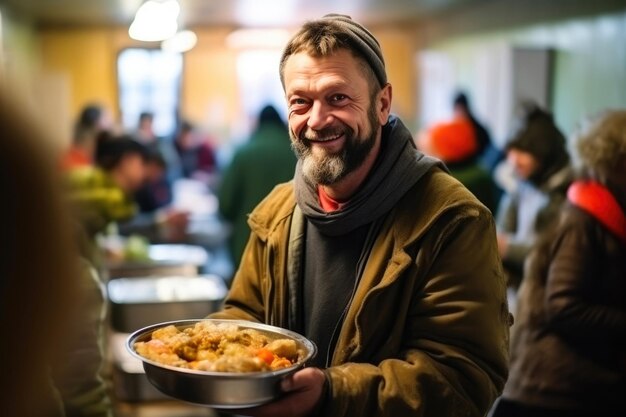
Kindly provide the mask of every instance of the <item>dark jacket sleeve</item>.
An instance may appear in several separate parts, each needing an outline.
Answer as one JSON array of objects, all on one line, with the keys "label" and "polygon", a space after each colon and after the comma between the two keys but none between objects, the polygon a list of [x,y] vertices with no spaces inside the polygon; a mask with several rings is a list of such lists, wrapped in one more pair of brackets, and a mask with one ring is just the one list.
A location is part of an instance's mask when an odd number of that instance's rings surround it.
[{"label": "dark jacket sleeve", "polygon": [[590,295],[599,284],[605,250],[605,245],[597,240],[598,230],[589,216],[575,216],[576,208],[570,208],[570,213],[575,214],[567,219],[555,241],[546,284],[546,308],[550,323],[560,331],[574,336],[582,334],[589,336],[613,335],[614,339],[624,339],[626,324],[626,313],[619,309],[592,299]]}]

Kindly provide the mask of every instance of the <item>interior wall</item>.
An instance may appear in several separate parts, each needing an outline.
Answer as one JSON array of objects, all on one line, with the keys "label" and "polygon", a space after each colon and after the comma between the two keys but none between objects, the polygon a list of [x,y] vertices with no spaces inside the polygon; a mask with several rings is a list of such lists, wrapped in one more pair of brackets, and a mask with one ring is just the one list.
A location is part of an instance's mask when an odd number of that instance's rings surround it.
[{"label": "interior wall", "polygon": [[[584,18],[577,18],[548,23],[530,25],[510,30],[492,31],[442,39],[428,45],[428,50],[447,56],[453,68],[455,82],[476,97],[477,111],[487,121],[497,124],[481,97],[491,94],[487,89],[510,88],[493,79],[493,86],[485,85],[484,69],[485,56],[491,54],[503,55],[514,48],[546,48],[554,50],[554,67],[552,77],[551,99],[552,107],[558,125],[568,134],[572,133],[582,119],[608,108],[626,107],[626,12],[619,12]],[[505,136],[509,133],[512,121],[508,120],[499,130],[499,136]],[[499,137],[495,140],[504,141],[506,137]]]},{"label": "interior wall", "polygon": [[181,114],[186,118],[208,130],[219,141],[225,141],[231,134],[233,124],[240,112],[239,96],[236,75],[236,51],[228,48],[225,41],[230,30],[224,29],[209,29],[193,28],[199,38],[196,47],[184,54],[183,75],[181,97]]},{"label": "interior wall", "polygon": [[5,8],[0,8],[0,84],[2,84],[6,94],[10,94],[15,105],[25,107],[33,117],[33,122],[41,125],[53,142],[52,145],[60,149],[66,144],[68,129],[64,122],[68,114],[69,93],[68,89],[69,85],[68,80],[65,76],[57,74],[48,74],[42,75],[39,70],[41,64],[40,37],[34,23],[25,16]]},{"label": "interior wall", "polygon": [[50,80],[53,84],[48,86],[48,95],[54,95],[57,99],[57,108],[64,108],[64,113],[57,116],[63,117],[68,144],[71,137],[71,129],[72,123],[84,105],[91,103],[99,103],[117,114],[117,97],[115,75],[115,31],[108,28],[92,28],[88,29],[71,28],[67,29],[49,29],[40,32],[40,42],[41,64],[39,80]]}]

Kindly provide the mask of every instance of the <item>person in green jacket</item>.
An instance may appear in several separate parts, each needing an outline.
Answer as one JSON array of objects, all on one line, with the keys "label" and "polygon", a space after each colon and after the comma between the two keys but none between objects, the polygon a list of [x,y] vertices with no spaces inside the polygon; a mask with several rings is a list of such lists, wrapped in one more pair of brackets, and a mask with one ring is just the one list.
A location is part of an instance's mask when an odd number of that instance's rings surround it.
[{"label": "person in green jacket", "polygon": [[296,163],[296,157],[291,149],[287,127],[274,107],[267,104],[260,113],[257,125],[248,142],[237,150],[230,165],[225,170],[218,193],[220,214],[232,224],[232,231],[228,245],[234,264],[238,266],[250,232],[247,222],[247,216],[252,210],[277,184],[287,181],[293,177]]},{"label": "person in green jacket", "polygon": [[392,87],[388,82],[381,48],[372,33],[346,15],[329,15],[305,24],[286,45],[280,64],[280,74],[287,100],[291,141],[299,159],[293,180],[278,186],[254,210],[247,221],[252,231],[222,310],[208,317],[251,320],[290,329],[306,336],[317,345],[318,354],[308,365],[280,382],[284,395],[270,403],[235,413],[256,416],[484,416],[502,390],[507,376],[510,315],[507,304],[505,279],[499,258],[493,215],[457,180],[448,173],[441,162],[416,150],[410,131],[391,113]]}]

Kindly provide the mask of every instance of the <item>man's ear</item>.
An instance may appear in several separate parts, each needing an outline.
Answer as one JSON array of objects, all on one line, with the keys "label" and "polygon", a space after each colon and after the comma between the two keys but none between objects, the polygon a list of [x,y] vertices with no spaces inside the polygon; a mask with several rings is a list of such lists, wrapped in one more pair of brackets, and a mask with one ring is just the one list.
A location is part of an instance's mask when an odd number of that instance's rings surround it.
[{"label": "man's ear", "polygon": [[391,84],[387,83],[381,90],[377,95],[377,103],[376,103],[379,122],[381,126],[386,124],[391,111],[392,93],[392,88]]}]

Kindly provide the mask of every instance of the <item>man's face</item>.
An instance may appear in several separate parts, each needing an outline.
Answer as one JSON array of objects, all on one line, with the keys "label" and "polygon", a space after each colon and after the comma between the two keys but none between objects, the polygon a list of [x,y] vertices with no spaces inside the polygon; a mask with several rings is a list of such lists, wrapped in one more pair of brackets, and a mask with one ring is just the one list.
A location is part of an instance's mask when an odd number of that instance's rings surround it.
[{"label": "man's face", "polygon": [[539,164],[537,160],[531,153],[519,149],[511,148],[507,153],[507,160],[514,170],[517,176],[523,179],[529,179],[538,168]]},{"label": "man's face", "polygon": [[[332,56],[316,58],[303,52],[292,55],[287,61],[284,70],[285,89],[289,115],[289,128],[293,148],[302,163],[303,173],[308,180],[317,184],[332,185],[360,167],[380,140],[380,126],[386,122],[388,114],[388,106],[379,99],[380,93],[375,97],[370,97],[370,86],[359,61],[348,50],[341,50]],[[384,89],[383,94],[390,94],[390,89]]]}]

